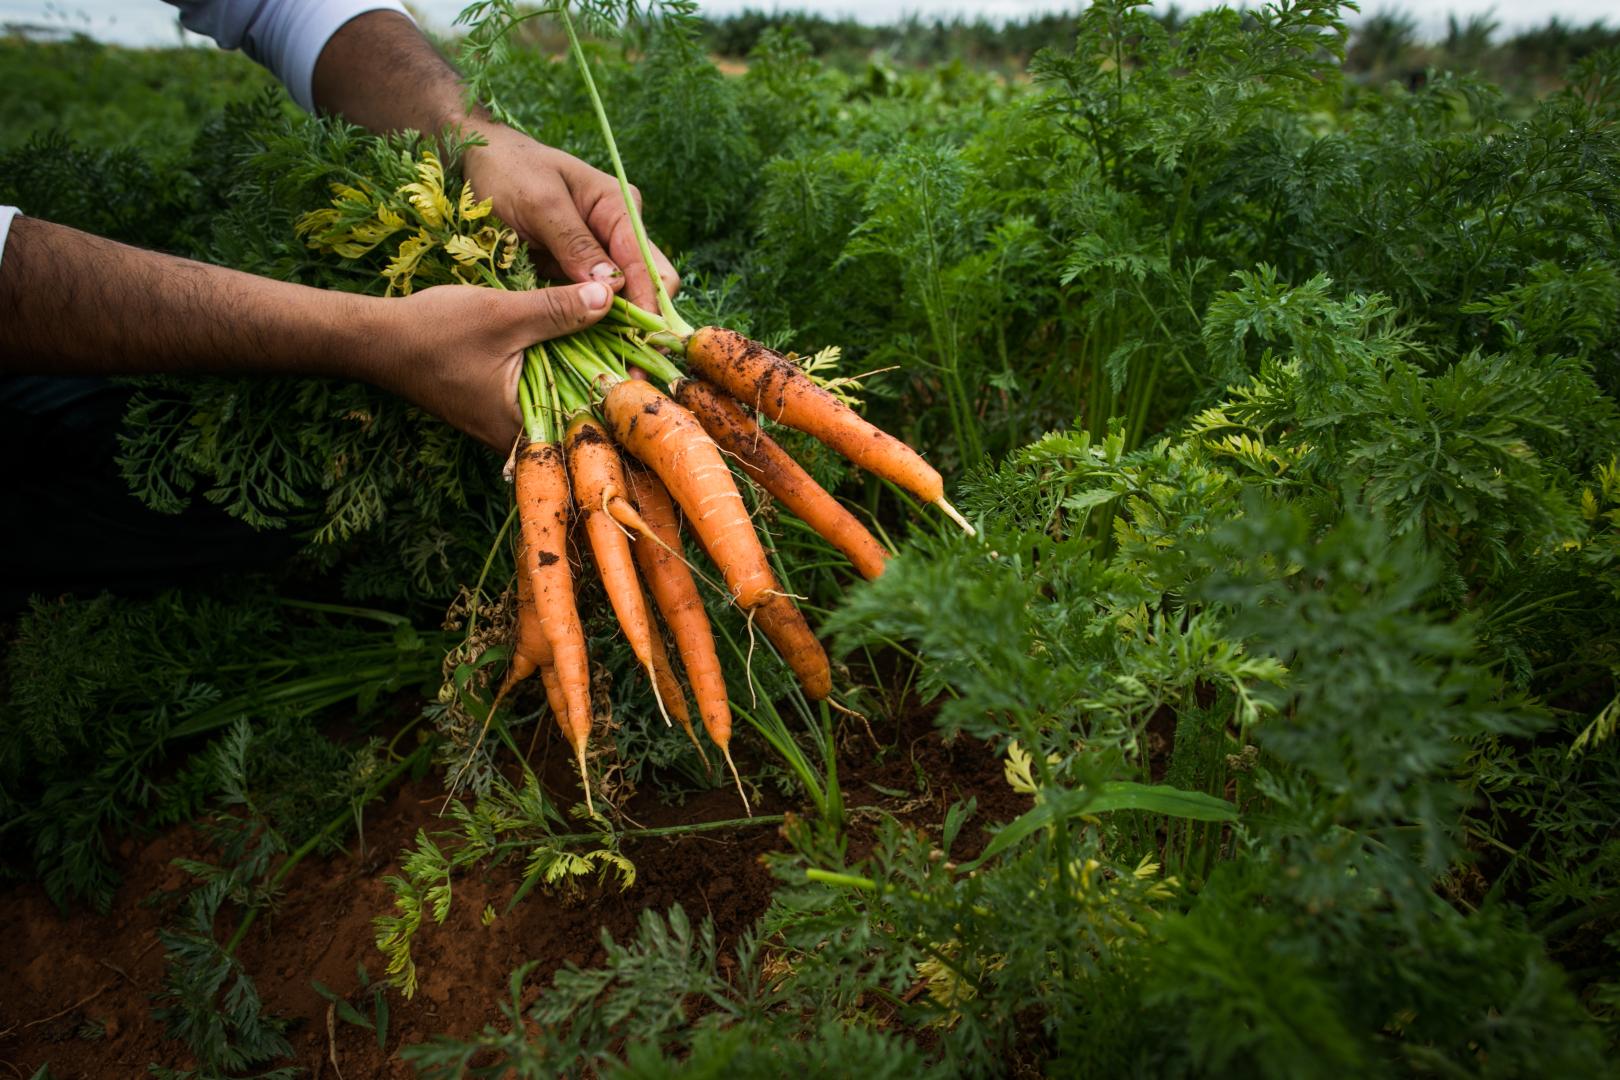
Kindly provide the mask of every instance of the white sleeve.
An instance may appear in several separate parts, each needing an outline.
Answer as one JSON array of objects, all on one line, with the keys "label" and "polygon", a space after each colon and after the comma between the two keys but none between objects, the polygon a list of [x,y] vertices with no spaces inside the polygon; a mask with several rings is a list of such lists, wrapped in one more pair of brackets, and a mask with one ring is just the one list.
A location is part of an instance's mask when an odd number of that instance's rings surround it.
[{"label": "white sleeve", "polygon": [[0,262],[3,262],[4,251],[6,242],[13,219],[21,212],[14,206],[0,206]]},{"label": "white sleeve", "polygon": [[180,20],[186,28],[212,38],[224,49],[241,49],[248,57],[265,66],[282,82],[297,103],[307,111],[314,112],[313,77],[317,59],[328,41],[342,26],[360,14],[380,10],[394,11],[410,17],[399,0],[168,0],[180,10]]}]

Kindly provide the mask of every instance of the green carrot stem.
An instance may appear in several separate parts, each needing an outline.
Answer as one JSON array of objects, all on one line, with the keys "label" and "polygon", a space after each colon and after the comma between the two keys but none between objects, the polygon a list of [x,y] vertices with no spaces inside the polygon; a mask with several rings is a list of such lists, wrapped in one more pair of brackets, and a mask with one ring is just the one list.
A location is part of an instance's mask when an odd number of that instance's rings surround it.
[{"label": "green carrot stem", "polygon": [[576,336],[557,342],[559,352],[569,367],[589,385],[594,385],[598,379],[607,376],[611,382],[622,381],[626,376],[622,368],[605,361],[596,351],[586,347],[584,343]]},{"label": "green carrot stem", "polygon": [[640,338],[615,335],[610,339],[608,346],[625,365],[636,365],[654,378],[667,385],[682,377],[684,373],[663,354],[651,348]]},{"label": "green carrot stem", "polygon": [[392,612],[355,606],[308,601],[284,597],[279,597],[274,600],[278,605],[316,612],[344,615],[377,621],[390,627],[409,626],[411,621],[406,617]]},{"label": "green carrot stem", "polygon": [[520,378],[518,391],[520,411],[525,435],[530,442],[542,441],[542,427],[540,417],[533,396],[528,370],[529,364],[526,359],[524,373]]},{"label": "green carrot stem", "polygon": [[649,332],[669,331],[670,327],[658,316],[629,303],[622,298],[616,296],[604,321],[624,324]]},{"label": "green carrot stem", "polygon": [[[786,821],[785,815],[759,815],[749,818],[721,820],[674,826],[648,827],[627,829],[611,835],[620,842],[646,838],[671,837],[714,831],[728,831],[736,828],[781,825]],[[491,851],[496,852],[511,850],[533,851],[537,846],[548,845],[560,846],[577,843],[601,844],[606,836],[600,832],[583,832],[501,841],[491,846]]]},{"label": "green carrot stem", "polygon": [[592,402],[589,380],[584,378],[565,357],[560,356],[565,362],[554,369],[558,376],[557,385],[558,395],[566,417],[571,418],[578,413],[590,409]]},{"label": "green carrot stem", "polygon": [[678,331],[684,338],[693,332],[676,310],[658,272],[639,209],[636,205],[609,121],[568,10],[568,3],[564,0],[559,6],[559,14],[569,42],[572,54],[583,79],[608,151],[623,202],[630,219],[641,257],[655,291],[660,312],[668,328]]},{"label": "green carrot stem", "polygon": [[554,443],[560,439],[559,417],[562,410],[555,379],[549,360],[548,349],[544,343],[538,343],[527,350],[525,362],[525,377],[531,380],[531,394],[536,404],[536,414],[539,421],[540,441]]}]

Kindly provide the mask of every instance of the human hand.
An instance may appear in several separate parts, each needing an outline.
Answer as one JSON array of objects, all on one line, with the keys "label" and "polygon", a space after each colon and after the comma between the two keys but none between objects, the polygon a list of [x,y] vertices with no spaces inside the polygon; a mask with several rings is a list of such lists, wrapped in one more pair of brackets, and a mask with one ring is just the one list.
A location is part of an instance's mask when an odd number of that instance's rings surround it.
[{"label": "human hand", "polygon": [[[546,276],[577,281],[599,280],[644,309],[657,311],[655,290],[646,271],[615,178],[562,151],[541,144],[511,128],[488,123],[478,129],[486,145],[467,148],[464,172],[477,198],[492,198],[495,212],[532,246],[539,271]],[[665,288],[672,295],[679,289],[679,278],[667,258],[655,247],[651,250]],[[640,192],[631,187],[638,208],[641,204]]]},{"label": "human hand", "polygon": [[405,297],[379,300],[378,323],[381,328],[366,364],[368,380],[416,404],[500,452],[506,454],[521,427],[517,393],[524,351],[532,344],[583,329],[597,322],[608,310],[612,294],[602,282],[514,292],[472,286],[438,286]]}]

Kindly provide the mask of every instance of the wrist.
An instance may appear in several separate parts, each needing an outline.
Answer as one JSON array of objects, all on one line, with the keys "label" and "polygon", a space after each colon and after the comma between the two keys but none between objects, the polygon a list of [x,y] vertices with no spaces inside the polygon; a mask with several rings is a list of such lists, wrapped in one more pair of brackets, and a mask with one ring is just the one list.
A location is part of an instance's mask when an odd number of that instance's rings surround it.
[{"label": "wrist", "polygon": [[364,382],[389,390],[394,390],[391,376],[403,358],[405,336],[400,331],[400,312],[388,299],[331,291],[330,296],[334,298],[332,331],[326,338],[332,345],[323,361],[326,375]]},{"label": "wrist", "polygon": [[457,126],[452,126],[452,130],[459,130],[462,135],[476,138],[478,142],[465,148],[463,155],[463,172],[475,171],[485,158],[493,155],[498,157],[502,149],[514,138],[527,138],[520,133],[484,114],[479,114],[465,117]]}]

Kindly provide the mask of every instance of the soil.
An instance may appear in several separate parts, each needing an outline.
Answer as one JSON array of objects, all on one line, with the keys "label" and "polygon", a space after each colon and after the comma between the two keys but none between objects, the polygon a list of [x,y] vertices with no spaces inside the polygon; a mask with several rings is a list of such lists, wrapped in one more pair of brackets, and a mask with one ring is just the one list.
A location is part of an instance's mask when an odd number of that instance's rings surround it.
[{"label": "soil", "polygon": [[[398,857],[420,829],[441,829],[442,781],[431,775],[401,784],[365,814],[365,849],[351,842],[349,854],[305,861],[289,876],[282,903],[253,927],[238,952],[271,1014],[290,1018],[294,1060],[316,1077],[410,1077],[396,1050],[439,1034],[466,1036],[502,1019],[497,1011],[513,968],[537,960],[524,986],[525,1002],[539,995],[565,962],[588,967],[602,962],[602,931],[621,939],[631,935],[643,910],[664,911],[679,902],[693,919],[712,918],[725,947],[765,911],[775,883],[761,856],[787,848],[779,827],[758,827],[628,841],[623,849],[638,868],[634,887],[590,884],[571,893],[535,891],[486,927],[480,917],[487,903],[502,912],[519,882],[513,865],[478,869],[456,879],[453,910],[443,927],[425,921],[414,950],[421,986],[412,1001],[391,990],[387,1050],[370,1031],[337,1021],[329,1034],[328,1003],[311,984],[316,979],[370,1014],[369,992],[362,992],[357,966],[379,981],[385,963],[373,940],[372,918],[392,909],[386,877],[399,872]],[[191,827],[181,826],[153,835],[126,839],[119,850],[124,883],[108,915],[59,911],[34,884],[0,892],[0,1026],[0,1072],[28,1078],[47,1062],[57,1080],[145,1075],[149,1063],[186,1068],[190,1057],[152,1016],[152,998],[162,983],[164,954],[156,932],[173,919],[188,879],[172,860],[205,856]],[[966,740],[944,745],[920,711],[883,734],[880,751],[858,722],[846,726],[840,753],[841,780],[849,810],[851,855],[864,852],[880,807],[917,827],[938,828],[951,801],[977,796],[976,825],[1009,820],[1028,807],[1002,780],[1000,762],[985,746]],[[735,792],[715,788],[673,807],[645,788],[623,809],[641,826],[668,826],[739,817]],[[559,740],[543,774],[553,792],[571,792]],[[953,854],[960,859],[974,855],[985,836],[970,823]],[[774,815],[799,808],[769,795],[755,812]]]}]

